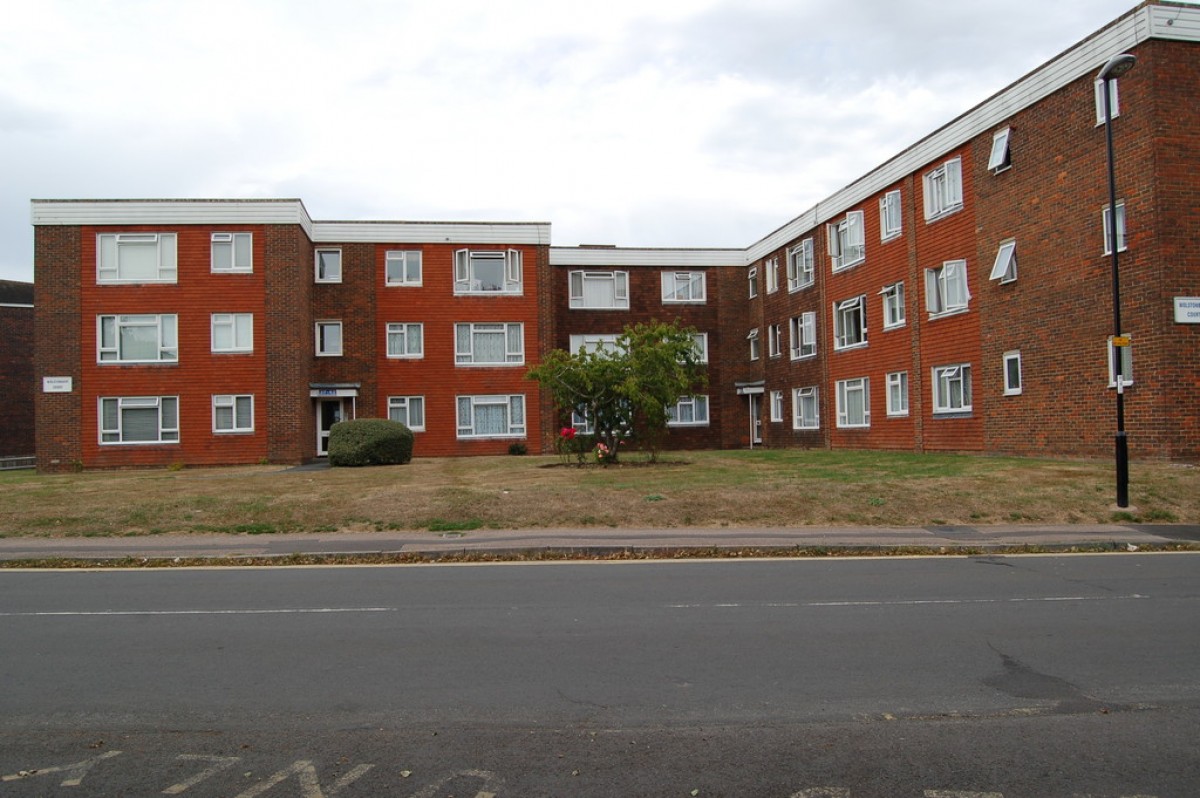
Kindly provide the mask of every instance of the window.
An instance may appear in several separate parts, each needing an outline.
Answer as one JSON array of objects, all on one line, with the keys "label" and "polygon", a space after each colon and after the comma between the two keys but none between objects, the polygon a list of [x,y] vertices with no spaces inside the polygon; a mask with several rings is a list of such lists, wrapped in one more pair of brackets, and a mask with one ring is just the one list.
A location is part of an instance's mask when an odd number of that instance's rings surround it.
[{"label": "window", "polygon": [[783,392],[780,390],[772,390],[770,393],[770,418],[771,422],[783,422],[783,408],[784,404],[783,397]]},{"label": "window", "polygon": [[870,423],[869,394],[869,377],[837,381],[837,427],[844,428],[869,427]]},{"label": "window", "polygon": [[629,277],[627,272],[621,271],[610,272],[604,271],[574,271],[569,273],[569,307],[577,309],[629,309]]},{"label": "window", "polygon": [[1010,351],[1003,354],[1004,380],[1004,396],[1017,395],[1022,394],[1021,356],[1019,351]]},{"label": "window", "polygon": [[342,283],[342,253],[340,249],[317,249],[315,255],[315,280],[319,283]]},{"label": "window", "polygon": [[136,283],[158,282],[173,283],[177,282],[177,238],[175,233],[124,233],[122,234],[97,234],[97,283],[127,282]]},{"label": "window", "polygon": [[834,326],[834,349],[837,350],[866,345],[867,341],[867,331],[865,315],[865,294],[839,302],[833,304]]},{"label": "window", "polygon": [[948,366],[934,367],[933,374],[934,414],[957,413],[964,413],[972,411],[971,380],[971,366],[966,364]]},{"label": "window", "polygon": [[[1096,126],[1105,124],[1104,90],[1103,86],[1105,81],[1097,79],[1094,84],[1094,93],[1096,116]],[[1120,114],[1118,79],[1110,79],[1109,84],[1109,100],[1111,107],[1111,117],[1115,120]]]},{"label": "window", "polygon": [[316,356],[342,356],[343,345],[342,338],[342,321],[317,321],[316,326]]},{"label": "window", "polygon": [[662,292],[662,302],[667,303],[703,303],[706,299],[706,276],[704,272],[663,272],[661,276]]},{"label": "window", "polygon": [[99,399],[100,444],[141,444],[174,443],[179,441],[178,396],[152,396],[148,397],[115,397]]},{"label": "window", "polygon": [[805,429],[819,429],[819,416],[818,387],[811,387],[797,388],[793,390],[793,428],[798,430]]},{"label": "window", "polygon": [[757,266],[751,266],[748,271],[748,296],[752,299],[758,296],[758,271]]},{"label": "window", "polygon": [[832,264],[832,271],[836,272],[853,266],[865,259],[864,213],[860,211],[850,211],[842,221],[827,225],[828,246]]},{"label": "window", "polygon": [[413,250],[406,251],[394,250],[385,252],[385,282],[387,286],[422,286],[422,252]]},{"label": "window", "polygon": [[768,325],[768,348],[769,356],[773,358],[780,356],[782,352],[781,335],[781,326],[778,324]]},{"label": "window", "polygon": [[456,337],[456,363],[463,365],[519,365],[524,363],[523,323],[460,323],[455,325]]},{"label": "window", "polygon": [[388,398],[388,419],[404,424],[413,432],[424,431],[425,427],[424,402],[424,396],[393,396]]},{"label": "window", "polygon": [[886,412],[889,417],[909,416],[909,402],[908,375],[906,371],[888,373],[886,376],[887,386]]},{"label": "window", "polygon": [[901,235],[902,230],[901,193],[898,189],[886,193],[880,200],[880,218],[881,240],[886,241]]},{"label": "window", "polygon": [[524,437],[526,431],[525,410],[525,397],[521,395],[499,395],[495,396],[457,396],[457,438],[469,438]]},{"label": "window", "polygon": [[758,328],[753,328],[747,336],[750,348],[750,360],[755,361],[759,359],[760,353],[759,332]]},{"label": "window", "polygon": [[815,330],[816,318],[816,312],[806,312],[789,320],[790,348],[790,358],[794,360],[814,356],[816,352],[816,334]]},{"label": "window", "polygon": [[572,354],[587,351],[617,351],[618,334],[572,334],[569,338],[569,350]]},{"label": "window", "polygon": [[778,257],[768,259],[764,264],[766,283],[766,292],[769,294],[779,291],[779,282]]},{"label": "window", "polygon": [[178,358],[177,339],[177,315],[122,315],[98,316],[98,363],[159,363],[176,362]]},{"label": "window", "polygon": [[245,433],[254,431],[254,404],[252,395],[214,395],[212,399],[213,433]]},{"label": "window", "polygon": [[211,352],[219,353],[253,352],[253,314],[247,313],[212,313],[211,318]]},{"label": "window", "polygon": [[[1116,207],[1116,227],[1117,251],[1122,252],[1126,250],[1126,213],[1124,201],[1118,201]],[[1102,215],[1104,238],[1104,246],[1103,250],[1105,255],[1111,255],[1111,236],[1112,236],[1110,207],[1105,204]]]},{"label": "window", "polygon": [[788,250],[787,255],[787,274],[789,291],[795,291],[813,285],[815,277],[813,239],[809,238],[801,241],[799,245]]},{"label": "window", "polygon": [[211,272],[241,272],[248,273],[253,271],[252,260],[252,234],[248,232],[238,233],[221,233],[213,232],[211,236]]},{"label": "window", "polygon": [[423,323],[388,323],[386,328],[387,342],[387,358],[406,358],[413,359],[423,357]]},{"label": "window", "polygon": [[931,221],[961,209],[963,204],[962,190],[961,159],[956,157],[924,175],[923,181],[924,189],[924,213],[926,221]]},{"label": "window", "polygon": [[694,337],[696,353],[696,360],[700,363],[708,363],[708,333],[696,333]]},{"label": "window", "polygon": [[891,329],[905,325],[906,320],[905,300],[903,282],[899,282],[883,288],[880,293],[882,297],[883,323],[883,329]]},{"label": "window", "polygon": [[1009,150],[1010,127],[997,131],[994,135],[987,168],[994,174],[1010,168],[1011,164]]},{"label": "window", "polygon": [[[1108,382],[1108,387],[1113,388],[1117,387],[1115,368],[1115,349],[1120,352],[1121,362],[1120,366],[1122,387],[1133,385],[1132,347],[1128,345],[1116,347],[1111,336],[1107,344]],[[1129,339],[1127,334],[1122,338]]]},{"label": "window", "polygon": [[1012,282],[1017,279],[1017,260],[1015,252],[1015,240],[1010,239],[1000,244],[989,280],[999,280],[1001,284]]},{"label": "window", "polygon": [[946,261],[942,267],[926,270],[926,301],[927,309],[931,317],[951,314],[967,310],[970,297],[967,282],[966,260]]},{"label": "window", "polygon": [[708,396],[689,396],[680,398],[676,404],[667,408],[668,426],[703,426],[709,424],[708,401]]},{"label": "window", "polygon": [[522,252],[513,249],[498,251],[478,251],[463,249],[455,252],[455,294],[487,293],[520,294],[522,290]]}]

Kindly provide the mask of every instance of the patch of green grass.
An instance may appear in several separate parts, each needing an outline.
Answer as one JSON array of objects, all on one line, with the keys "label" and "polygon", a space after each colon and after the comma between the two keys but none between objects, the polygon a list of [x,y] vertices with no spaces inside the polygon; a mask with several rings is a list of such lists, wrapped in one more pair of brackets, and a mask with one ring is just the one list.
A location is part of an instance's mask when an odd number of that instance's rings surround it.
[{"label": "patch of green grass", "polygon": [[449,532],[477,530],[483,526],[483,522],[477,518],[455,521],[437,518],[426,522],[423,526],[431,532]]}]

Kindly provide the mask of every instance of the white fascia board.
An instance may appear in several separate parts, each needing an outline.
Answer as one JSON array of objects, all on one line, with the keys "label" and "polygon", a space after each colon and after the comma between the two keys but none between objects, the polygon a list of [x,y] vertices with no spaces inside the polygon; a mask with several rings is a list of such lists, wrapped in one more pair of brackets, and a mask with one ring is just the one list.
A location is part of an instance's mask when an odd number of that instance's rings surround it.
[{"label": "white fascia board", "polygon": [[745,249],[678,249],[591,247],[550,247],[550,265],[555,266],[574,266],[620,268],[635,267],[680,268],[706,268],[744,265]]},{"label": "white fascia board", "polygon": [[302,226],[308,236],[312,238],[312,222],[300,199],[258,200],[231,200],[223,199],[201,200],[49,200],[35,199],[31,201],[32,225],[176,225],[199,224],[213,225],[232,224],[296,224]]},{"label": "white fascia board", "polygon": [[504,245],[550,245],[550,224],[541,222],[382,222],[360,221],[318,221],[313,224],[313,240],[317,243],[438,243]]}]

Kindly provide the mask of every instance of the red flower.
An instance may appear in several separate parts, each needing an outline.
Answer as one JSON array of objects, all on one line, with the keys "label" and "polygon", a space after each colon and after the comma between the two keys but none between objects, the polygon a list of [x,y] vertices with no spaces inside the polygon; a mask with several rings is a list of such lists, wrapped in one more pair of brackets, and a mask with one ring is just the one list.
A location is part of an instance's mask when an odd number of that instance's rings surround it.
[{"label": "red flower", "polygon": [[572,427],[565,427],[560,430],[560,435],[564,438],[570,440],[575,438],[576,434],[576,430]]}]

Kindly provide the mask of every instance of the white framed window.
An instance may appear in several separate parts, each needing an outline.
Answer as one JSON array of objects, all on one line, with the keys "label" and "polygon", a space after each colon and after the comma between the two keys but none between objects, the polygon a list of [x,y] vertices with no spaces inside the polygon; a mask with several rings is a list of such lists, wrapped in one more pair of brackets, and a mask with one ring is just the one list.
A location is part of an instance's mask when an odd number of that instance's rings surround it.
[{"label": "white framed window", "polygon": [[924,196],[924,213],[926,221],[931,221],[960,210],[963,205],[961,159],[956,157],[925,174],[923,178]]},{"label": "white framed window", "polygon": [[254,348],[253,329],[253,313],[212,313],[211,318],[211,353],[243,353],[252,352]]},{"label": "white framed window", "polygon": [[932,374],[934,406],[933,410],[934,414],[957,414],[971,412],[972,405],[971,366],[966,364],[933,367]]},{"label": "white framed window", "polygon": [[908,376],[907,371],[890,372],[886,376],[887,391],[886,404],[886,414],[890,417],[901,417],[909,415],[909,399]]},{"label": "white framed window", "polygon": [[414,432],[425,431],[425,401],[423,396],[389,396],[388,401],[388,418],[393,421],[401,423]]},{"label": "white framed window", "polygon": [[474,395],[457,397],[457,437],[461,439],[468,438],[516,438],[524,437],[526,432],[525,398],[522,394],[514,395]]},{"label": "white framed window", "polygon": [[779,390],[772,390],[769,395],[770,411],[770,422],[783,422],[784,402],[783,391]]},{"label": "white framed window", "polygon": [[709,356],[708,339],[708,334],[703,332],[694,334],[696,356],[697,362],[707,364]]},{"label": "white framed window", "polygon": [[906,322],[906,314],[904,290],[904,282],[898,282],[891,285],[886,286],[879,292],[882,298],[883,330],[892,329],[903,326]]},{"label": "white framed window", "polygon": [[769,357],[775,358],[781,356],[782,352],[782,342],[781,325],[777,324],[772,324],[767,327],[768,333],[768,349]]},{"label": "white framed window", "polygon": [[[1104,92],[1104,80],[1094,80],[1094,97],[1096,116],[1096,126],[1104,125],[1105,121]],[[1116,119],[1120,114],[1120,109],[1118,85],[1118,79],[1109,79],[1109,95],[1111,107],[1111,118]]]},{"label": "white framed window", "polygon": [[462,249],[455,252],[455,294],[521,294],[523,286],[522,252],[518,250],[476,250]]},{"label": "white framed window", "polygon": [[838,222],[827,225],[828,248],[833,272],[837,272],[855,265],[865,260],[865,235],[863,210],[849,211],[845,218]]},{"label": "white framed window", "polygon": [[423,275],[422,252],[418,250],[390,250],[385,252],[385,285],[390,286],[401,286],[416,287],[422,285]]},{"label": "white framed window", "polygon": [[759,329],[754,327],[746,337],[749,343],[750,357],[750,361],[757,361],[760,357],[760,352]]},{"label": "white framed window", "polygon": [[[1126,212],[1125,203],[1122,199],[1116,203],[1116,226],[1117,248],[1118,252],[1126,252]],[[1110,206],[1106,204],[1102,211],[1102,223],[1104,238],[1103,251],[1105,255],[1111,255],[1111,237],[1112,233],[1111,226],[1112,217]]]},{"label": "white framed window", "polygon": [[987,168],[994,174],[1007,169],[1011,167],[1011,163],[1009,150],[1010,128],[1006,127],[994,133]]},{"label": "white framed window", "polygon": [[965,260],[945,261],[941,267],[925,270],[926,286],[926,307],[931,318],[965,311],[968,307],[970,296],[967,283],[967,268]]},{"label": "white framed window", "polygon": [[880,200],[880,219],[881,241],[888,241],[900,235],[902,231],[902,219],[901,196],[900,190],[893,190],[887,192]]},{"label": "white framed window", "polygon": [[211,271],[215,273],[249,273],[253,271],[253,258],[252,233],[248,232],[229,233],[223,232],[213,232],[211,236]]},{"label": "white framed window", "polygon": [[837,424],[838,428],[857,428],[870,427],[869,377],[864,377],[837,381],[837,391],[836,400]]},{"label": "white framed window", "polygon": [[511,323],[459,323],[455,325],[456,361],[457,365],[520,365],[524,363],[524,336],[523,323],[513,322]]},{"label": "white framed window", "polygon": [[172,363],[178,360],[178,322],[176,314],[148,315],[102,315],[97,317],[98,362],[120,364],[147,363]]},{"label": "white framed window", "polygon": [[387,323],[386,332],[388,358],[418,359],[423,357],[423,323]]},{"label": "white framed window", "polygon": [[790,359],[795,360],[814,356],[816,352],[816,312],[810,311],[789,319],[790,353]]},{"label": "white framed window", "polygon": [[[1111,335],[1107,342],[1108,388],[1117,388],[1115,366],[1116,368],[1116,351],[1120,351],[1121,363],[1121,377],[1122,387],[1132,386],[1134,382],[1133,373],[1132,347],[1128,345],[1118,347],[1114,345]],[[1125,333],[1124,338],[1129,339],[1129,335]]]},{"label": "white framed window", "polygon": [[145,397],[101,397],[98,402],[100,444],[145,444],[176,443],[180,440],[178,414],[178,396],[149,396]]},{"label": "white framed window", "polygon": [[1019,350],[1015,350],[1004,353],[1003,357],[1004,389],[1004,396],[1018,395],[1022,393],[1022,382],[1021,355]]},{"label": "white framed window", "polygon": [[177,283],[177,237],[175,233],[118,233],[118,234],[97,234],[97,283]]},{"label": "white framed window", "polygon": [[867,329],[865,313],[866,306],[864,294],[856,297],[838,302],[833,303],[834,331],[834,350],[840,350],[867,345]]},{"label": "white framed window", "polygon": [[758,297],[758,270],[757,266],[750,266],[747,273],[748,285],[748,296],[752,299]]},{"label": "white framed window", "polygon": [[316,343],[315,351],[317,356],[341,356],[343,352],[343,329],[341,321],[319,321],[315,323]]},{"label": "white framed window", "polygon": [[811,286],[815,280],[814,246],[812,237],[801,241],[797,246],[790,248],[787,252],[787,269],[788,291],[796,291]]},{"label": "white framed window", "polygon": [[217,434],[238,433],[248,433],[254,431],[254,395],[212,395],[212,410],[213,432]]},{"label": "white framed window", "polygon": [[618,334],[570,334],[569,339],[569,351],[574,354],[586,351],[602,351],[617,352]]},{"label": "white framed window", "polygon": [[571,271],[569,275],[569,307],[573,309],[629,309],[629,273],[624,271]]},{"label": "white framed window", "polygon": [[676,427],[681,426],[707,426],[709,421],[708,396],[702,395],[681,397],[676,404],[667,408],[668,426]]},{"label": "white framed window", "polygon": [[661,272],[662,298],[662,303],[704,303],[706,299],[706,274],[701,271],[686,271],[682,272]]},{"label": "white framed window", "polygon": [[816,386],[793,388],[793,429],[800,430],[810,430],[819,428],[819,413],[818,390]]},{"label": "white framed window", "polygon": [[315,252],[315,282],[320,283],[342,283],[342,251],[338,248],[318,248]]},{"label": "white framed window", "polygon": [[1015,251],[1016,244],[1014,239],[1009,239],[1000,243],[990,276],[989,280],[999,280],[1001,284],[1009,283],[1017,280],[1017,259]]},{"label": "white framed window", "polygon": [[779,290],[779,262],[776,256],[766,260],[764,264],[766,287],[766,293],[770,294],[775,293]]}]

